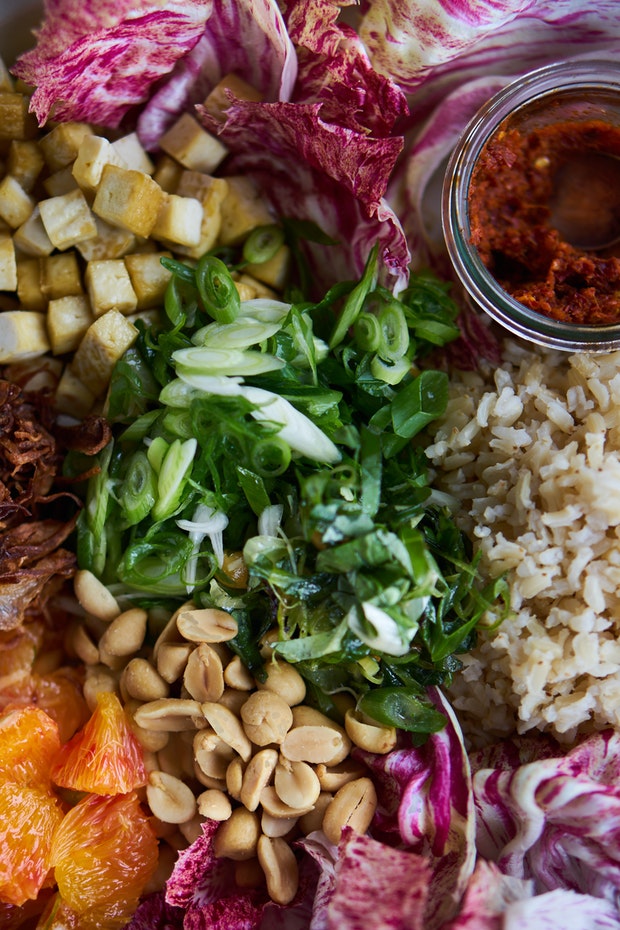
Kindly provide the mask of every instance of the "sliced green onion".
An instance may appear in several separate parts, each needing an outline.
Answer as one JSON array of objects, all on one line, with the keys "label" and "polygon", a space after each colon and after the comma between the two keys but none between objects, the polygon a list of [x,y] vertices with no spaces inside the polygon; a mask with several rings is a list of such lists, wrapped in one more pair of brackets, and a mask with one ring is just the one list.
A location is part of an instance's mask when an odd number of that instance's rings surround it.
[{"label": "sliced green onion", "polygon": [[254,264],[262,264],[274,257],[284,243],[285,236],[282,228],[274,224],[259,226],[250,232],[243,245],[242,253],[244,261]]},{"label": "sliced green onion", "polygon": [[370,365],[371,373],[375,379],[379,380],[391,385],[395,385],[399,383],[411,369],[411,361],[406,357],[401,358],[391,362],[383,359],[379,355],[375,355],[372,359]]},{"label": "sliced green onion", "polygon": [[275,335],[281,328],[280,322],[265,322],[246,316],[239,316],[233,323],[212,323],[198,330],[191,338],[194,345],[220,349],[244,349],[261,343]]},{"label": "sliced green onion", "polygon": [[378,352],[381,357],[388,360],[396,360],[403,357],[409,347],[409,330],[403,310],[397,302],[393,301],[382,308],[379,314],[378,319],[381,334]]},{"label": "sliced green onion", "polygon": [[255,298],[243,302],[243,311],[244,315],[260,321],[267,323],[283,321],[291,310],[291,304],[280,301],[270,298]]},{"label": "sliced green onion", "polygon": [[232,376],[251,376],[281,369],[286,364],[283,360],[269,354],[251,350],[227,349],[204,346],[178,350],[172,355],[178,374],[204,375],[213,376],[221,375]]},{"label": "sliced green onion", "polygon": [[240,297],[234,282],[226,265],[219,259],[212,255],[206,254],[199,261],[195,271],[196,284],[204,308],[215,321],[222,323],[230,323],[238,316],[240,308]]},{"label": "sliced green onion", "polygon": [[191,285],[196,286],[196,282],[195,269],[188,265],[168,256],[163,256],[160,260],[162,265],[181,281]]},{"label": "sliced green onion", "polygon": [[174,326],[185,324],[186,316],[183,309],[183,303],[181,293],[181,282],[177,277],[173,276],[170,280],[167,286],[164,297],[164,309],[168,318]]},{"label": "sliced green onion", "polygon": [[250,464],[254,471],[262,477],[277,477],[285,472],[291,460],[291,449],[281,438],[274,436],[260,440],[252,447],[250,457]]},{"label": "sliced green onion", "polygon": [[377,352],[381,343],[381,326],[378,319],[373,313],[361,312],[354,324],[354,335],[355,341],[360,349],[365,352]]},{"label": "sliced green onion", "polygon": [[156,473],[159,473],[164,457],[168,451],[169,445],[163,437],[159,436],[159,437],[154,438],[148,447],[147,454],[149,463]]},{"label": "sliced green onion", "polygon": [[188,477],[192,466],[197,447],[197,441],[194,437],[183,442],[177,439],[171,443],[161,464],[158,477],[157,488],[157,499],[152,509],[152,516],[155,521],[161,521],[172,515],[178,506]]},{"label": "sliced green onion", "polygon": [[157,478],[145,452],[139,451],[132,455],[119,495],[119,501],[125,522],[128,526],[132,526],[140,522],[150,511],[155,501],[157,489]]},{"label": "sliced green onion", "polygon": [[342,342],[350,327],[353,326],[362,308],[365,298],[375,285],[377,277],[377,268],[378,246],[375,246],[369,257],[362,277],[358,284],[352,289],[347,298],[339,318],[336,323],[329,342],[330,348],[334,348]]},{"label": "sliced green onion", "polygon": [[166,385],[159,394],[159,403],[172,408],[179,408],[184,409],[189,408],[193,400],[204,395],[202,391],[189,385],[179,378],[175,378]]}]

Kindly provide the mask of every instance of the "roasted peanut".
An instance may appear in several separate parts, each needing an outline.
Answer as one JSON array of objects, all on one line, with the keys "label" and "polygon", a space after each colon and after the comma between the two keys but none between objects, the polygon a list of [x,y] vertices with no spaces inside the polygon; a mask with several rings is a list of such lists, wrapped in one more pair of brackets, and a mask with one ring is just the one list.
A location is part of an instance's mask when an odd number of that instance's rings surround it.
[{"label": "roasted peanut", "polygon": [[138,708],[142,706],[141,702],[131,699],[125,702],[124,708],[128,716],[131,729],[143,748],[147,751],[157,753],[167,745],[170,735],[167,731],[148,730],[141,727],[135,722],[135,713]]},{"label": "roasted peanut", "polygon": [[216,789],[208,789],[197,796],[197,805],[199,814],[203,817],[214,820],[222,821],[226,820],[231,816],[232,810],[232,806],[228,797],[224,791]]},{"label": "roasted peanut", "polygon": [[304,700],[306,693],[305,681],[296,669],[288,663],[276,659],[265,662],[265,680],[256,679],[256,685],[257,689],[276,693],[291,707],[300,703]]},{"label": "roasted peanut", "polygon": [[264,835],[258,840],[257,849],[258,859],[265,875],[268,891],[272,900],[281,905],[289,904],[297,892],[299,881],[298,867],[296,858],[291,848],[286,841],[280,838],[271,838]]},{"label": "roasted peanut", "polygon": [[251,694],[243,705],[240,712],[244,731],[252,742],[260,746],[264,746],[274,743],[281,743],[292,724],[293,717],[290,707],[284,699],[276,693],[256,691]]},{"label": "roasted peanut", "polygon": [[208,643],[201,643],[189,656],[183,675],[183,683],[189,695],[200,702],[218,702],[222,695],[224,690],[224,677],[222,663],[214,649]]},{"label": "roasted peanut", "polygon": [[163,628],[157,637],[153,649],[154,658],[157,661],[160,649],[165,644],[176,642],[180,642],[180,635],[177,626],[177,619],[180,613],[186,610],[193,609],[195,606],[194,602],[190,600],[182,605],[171,615]]},{"label": "roasted peanut", "polygon": [[198,701],[173,698],[165,698],[145,703],[137,709],[134,716],[137,724],[145,729],[173,732],[195,729],[202,719],[201,706]]},{"label": "roasted peanut", "polygon": [[230,796],[235,800],[239,801],[243,782],[244,768],[241,758],[234,758],[227,767],[225,780],[226,788]]},{"label": "roasted peanut", "polygon": [[200,706],[205,718],[221,739],[234,749],[246,763],[252,755],[252,746],[238,718],[226,707],[213,702],[203,702]]},{"label": "roasted peanut", "polygon": [[350,751],[351,743],[345,732],[329,726],[302,725],[294,727],[287,733],[280,747],[282,755],[291,761],[303,761],[317,764],[334,765],[344,760]]},{"label": "roasted peanut", "polygon": [[334,766],[327,766],[323,764],[316,765],[316,772],[322,791],[335,792],[348,782],[363,776],[365,770],[362,765],[351,758],[347,758],[342,762]]},{"label": "roasted peanut", "polygon": [[99,652],[118,657],[133,655],[140,650],[146,634],[148,615],[146,611],[140,608],[132,608],[118,615],[110,624],[99,641]]},{"label": "roasted peanut", "polygon": [[302,809],[315,804],[320,792],[321,788],[318,778],[311,766],[304,762],[292,762],[282,757],[275,768],[274,779],[274,786],[276,792],[282,801],[290,807],[296,809]]},{"label": "roasted peanut", "polygon": [[146,789],[147,799],[152,812],[161,820],[166,823],[178,824],[188,821],[193,817],[196,810],[196,801],[191,789],[180,779],[161,771],[151,771],[149,775]]},{"label": "roasted peanut", "polygon": [[215,608],[181,610],[176,617],[177,628],[183,637],[189,641],[198,643],[203,642],[212,643],[229,641],[237,635],[238,629],[236,621],[232,615],[226,611]]},{"label": "roasted peanut", "polygon": [[86,667],[86,676],[83,688],[83,694],[91,713],[97,705],[97,695],[101,692],[108,692],[119,693],[118,677],[113,672],[103,665]]},{"label": "roasted peanut", "polygon": [[89,613],[96,617],[105,621],[111,621],[121,613],[118,603],[110,591],[94,574],[87,570],[78,570],[74,577],[74,592],[80,605]]},{"label": "roasted peanut", "polygon": [[252,858],[256,855],[257,846],[260,833],[260,824],[258,815],[254,812],[250,812],[244,806],[233,809],[231,816],[226,820],[220,823],[214,837],[213,849],[216,856],[229,858],[235,860],[244,860]]},{"label": "roasted peanut", "polygon": [[224,681],[227,686],[234,689],[242,691],[250,691],[254,689],[255,685],[253,677],[241,660],[239,656],[234,656],[224,670]]},{"label": "roasted peanut", "polygon": [[189,820],[179,824],[179,829],[186,842],[191,845],[198,837],[202,835],[202,825],[205,819],[199,814],[194,814],[194,816]]},{"label": "roasted peanut", "polygon": [[283,837],[290,833],[299,821],[299,817],[295,817],[285,818],[287,817],[278,818],[274,817],[266,811],[264,809],[261,816],[261,829],[264,834],[272,838]]},{"label": "roasted peanut", "polygon": [[170,689],[168,683],[159,675],[157,671],[147,659],[137,657],[130,660],[123,671],[120,681],[121,688],[129,697],[145,702],[166,698],[169,694]]},{"label": "roasted peanut", "polygon": [[252,888],[257,888],[263,885],[265,880],[263,871],[257,858],[253,858],[243,861],[239,861],[235,863],[234,872],[235,883],[241,888],[249,889]]},{"label": "roasted peanut", "polygon": [[221,781],[225,780],[227,767],[236,754],[233,748],[218,735],[214,730],[208,728],[196,732],[193,741],[193,751],[195,760],[203,773],[211,778]]},{"label": "roasted peanut", "polygon": [[[317,830],[321,829],[325,810],[331,801],[333,796],[331,793],[322,791],[317,800],[312,810],[302,815],[299,819],[299,826],[303,834],[307,835]],[[267,831],[263,829],[266,834]]]},{"label": "roasted peanut", "polygon": [[100,662],[99,651],[97,646],[90,636],[85,626],[81,623],[73,623],[69,631],[67,646],[70,652],[77,656],[87,666],[98,664]]},{"label": "roasted peanut", "polygon": [[348,709],[345,714],[345,729],[352,742],[360,748],[378,754],[386,754],[395,747],[397,740],[397,732],[395,728],[390,726],[385,726],[354,709]]},{"label": "roasted peanut", "polygon": [[192,746],[179,739],[179,733],[172,733],[165,746],[157,754],[160,770],[184,780],[192,779],[194,775],[194,756]]},{"label": "roasted peanut", "polygon": [[377,806],[377,796],[373,783],[369,778],[363,777],[347,783],[336,793],[326,809],[323,819],[322,828],[329,841],[335,844],[339,842],[342,830],[345,826],[349,826],[356,832],[361,834],[365,833],[373,819]]},{"label": "roasted peanut", "polygon": [[302,808],[293,808],[283,802],[278,795],[274,786],[269,785],[261,791],[260,800],[263,810],[275,818],[294,818],[306,813],[312,809],[312,805],[308,805]]},{"label": "roasted peanut", "polygon": [[218,702],[230,710],[236,715],[239,716],[242,708],[248,697],[248,692],[243,691],[229,687],[226,687]]},{"label": "roasted peanut", "polygon": [[163,680],[170,684],[172,684],[182,677],[189,658],[194,648],[192,644],[186,643],[166,642],[161,644],[159,650],[154,654],[157,670]]},{"label": "roasted peanut", "polygon": [[272,777],[278,761],[278,754],[276,750],[270,749],[262,749],[252,757],[245,770],[240,792],[240,801],[247,809],[253,811],[259,806],[261,792],[263,788],[268,785]]}]

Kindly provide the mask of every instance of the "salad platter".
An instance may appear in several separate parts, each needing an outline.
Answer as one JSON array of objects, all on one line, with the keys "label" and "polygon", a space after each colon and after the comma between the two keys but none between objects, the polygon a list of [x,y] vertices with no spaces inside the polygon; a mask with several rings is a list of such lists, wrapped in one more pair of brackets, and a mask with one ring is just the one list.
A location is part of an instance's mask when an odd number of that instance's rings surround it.
[{"label": "salad platter", "polygon": [[[456,281],[441,230],[441,188],[449,158],[468,123],[504,86],[553,61],[613,59],[620,39],[616,0],[508,0],[490,5],[283,3],[261,0],[132,3],[50,0],[45,5],[0,3],[0,444],[0,924],[7,930],[353,930],[363,924],[424,930],[620,928],[620,508],[620,352],[563,352],[510,336],[473,305]],[[567,302],[581,287],[574,274],[560,293]],[[596,259],[611,276],[614,253]]]}]

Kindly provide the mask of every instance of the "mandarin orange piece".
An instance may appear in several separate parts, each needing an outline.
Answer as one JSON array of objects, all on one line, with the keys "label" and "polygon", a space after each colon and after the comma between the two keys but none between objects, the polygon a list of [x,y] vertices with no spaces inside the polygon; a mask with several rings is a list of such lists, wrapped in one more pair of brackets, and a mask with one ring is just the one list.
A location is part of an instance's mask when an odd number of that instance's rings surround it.
[{"label": "mandarin orange piece", "polygon": [[87,796],[68,812],[54,835],[51,857],[60,896],[69,907],[80,915],[80,930],[116,930],[126,924],[137,906],[141,893],[156,868],[158,856],[157,839],[135,793],[110,797]]},{"label": "mandarin orange piece", "polygon": [[125,794],[147,783],[142,748],[130,728],[124,711],[116,695],[106,692],[98,695],[96,707],[90,719],[80,731],[61,748],[51,770],[52,781],[57,785],[65,788],[102,795]]},{"label": "mandarin orange piece", "polygon": [[59,800],[41,788],[19,785],[6,781],[0,785],[0,901],[8,904],[21,905],[30,899],[34,899],[45,882],[51,865],[50,852],[54,832],[63,820],[63,812]]},{"label": "mandarin orange piece", "polygon": [[50,774],[51,765],[60,748],[60,739],[57,723],[39,707],[25,706],[5,710],[0,717],[0,783],[7,781],[26,786],[37,787],[47,790],[51,789]]}]

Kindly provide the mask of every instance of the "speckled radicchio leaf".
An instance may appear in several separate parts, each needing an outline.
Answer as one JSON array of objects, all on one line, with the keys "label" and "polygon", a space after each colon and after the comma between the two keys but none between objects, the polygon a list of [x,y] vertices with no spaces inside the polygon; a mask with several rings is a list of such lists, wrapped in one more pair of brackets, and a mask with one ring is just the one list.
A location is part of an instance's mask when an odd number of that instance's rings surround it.
[{"label": "speckled radicchio leaf", "polygon": [[157,5],[114,0],[46,0],[44,26],[39,30],[37,47],[20,58],[13,71],[36,88],[31,104],[41,123],[52,113],[59,120],[83,120],[109,127],[117,127],[128,113],[153,98],[143,118],[145,134],[152,140],[191,103],[203,98],[208,90],[225,74],[235,70],[268,96],[290,93],[296,72],[293,50],[277,6],[272,0],[182,0]]}]

